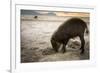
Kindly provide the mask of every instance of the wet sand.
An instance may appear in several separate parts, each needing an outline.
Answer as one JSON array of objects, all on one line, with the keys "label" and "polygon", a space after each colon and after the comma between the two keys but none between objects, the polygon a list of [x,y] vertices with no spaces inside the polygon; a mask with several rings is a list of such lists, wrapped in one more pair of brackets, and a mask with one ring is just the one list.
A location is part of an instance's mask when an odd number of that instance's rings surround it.
[{"label": "wet sand", "polygon": [[[81,45],[80,39],[79,38],[71,39],[68,43],[66,47],[66,53],[62,53],[62,52],[60,49],[58,53],[54,52],[54,50],[52,48],[50,41],[51,36],[56,29],[64,22],[64,20],[68,19],[70,17],[59,17],[61,18],[57,21],[57,17],[55,17],[49,16],[47,20],[45,16],[44,17],[42,16],[41,18],[41,15],[39,19],[27,20],[28,19],[24,20],[21,20],[21,63],[36,62],[44,62],[51,61],[49,62],[54,61],[67,61],[82,60],[89,60],[90,55],[89,54],[90,50],[89,52],[89,34],[85,34],[84,39],[85,37],[85,53],[81,55],[80,53],[80,49],[79,49]],[[86,22],[89,23],[88,18],[84,18]],[[51,18],[56,19],[56,20],[51,20]],[[89,24],[88,23],[88,27],[89,27]]]}]

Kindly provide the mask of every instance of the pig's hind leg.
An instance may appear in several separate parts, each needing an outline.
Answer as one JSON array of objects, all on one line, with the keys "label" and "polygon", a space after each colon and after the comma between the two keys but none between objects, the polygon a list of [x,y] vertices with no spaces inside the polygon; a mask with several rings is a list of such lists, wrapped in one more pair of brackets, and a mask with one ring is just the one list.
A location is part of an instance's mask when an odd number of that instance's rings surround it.
[{"label": "pig's hind leg", "polygon": [[82,36],[79,36],[81,41],[81,46],[80,51],[81,49],[81,54],[85,53],[84,52],[84,46],[85,44],[84,35],[80,35]]}]

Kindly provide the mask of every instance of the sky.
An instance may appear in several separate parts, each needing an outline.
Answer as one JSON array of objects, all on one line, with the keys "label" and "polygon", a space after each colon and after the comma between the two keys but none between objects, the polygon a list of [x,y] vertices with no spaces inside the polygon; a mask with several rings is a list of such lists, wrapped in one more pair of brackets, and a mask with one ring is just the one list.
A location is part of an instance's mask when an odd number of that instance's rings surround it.
[{"label": "sky", "polygon": [[64,12],[58,11],[60,12],[50,11],[42,11],[30,10],[21,10],[21,15],[43,15],[56,16],[76,16],[85,17],[89,17],[89,13],[79,12]]}]

